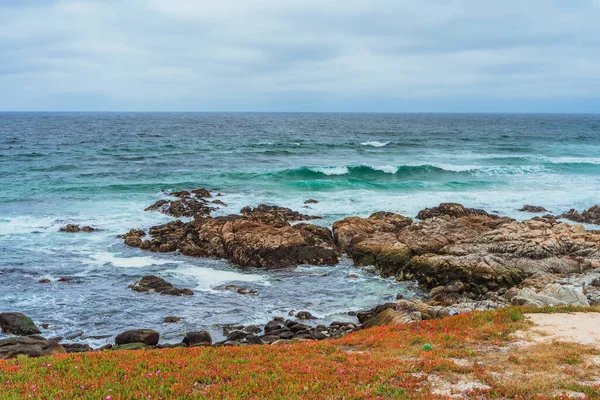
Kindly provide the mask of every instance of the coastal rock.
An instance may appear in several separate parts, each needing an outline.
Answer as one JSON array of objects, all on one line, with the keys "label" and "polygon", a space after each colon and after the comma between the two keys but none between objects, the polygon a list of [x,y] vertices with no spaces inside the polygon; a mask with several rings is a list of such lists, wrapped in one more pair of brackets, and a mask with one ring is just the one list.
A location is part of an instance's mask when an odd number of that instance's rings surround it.
[{"label": "coastal rock", "polygon": [[39,336],[19,336],[21,337],[16,337],[0,340],[0,360],[15,358],[19,356],[36,357],[48,356],[66,353],[64,347],[58,343]]},{"label": "coastal rock", "polygon": [[157,293],[175,296],[189,295],[193,295],[193,291],[187,288],[183,289],[177,288],[172,285],[172,284],[161,278],[153,275],[147,275],[149,276],[144,276],[141,280],[136,282],[129,286],[132,290],[140,292],[153,293]]},{"label": "coastal rock", "polygon": [[212,346],[212,338],[210,334],[206,331],[198,331],[196,332],[188,332],[183,339],[183,343],[191,347],[206,346]]},{"label": "coastal rock", "polygon": [[90,226],[86,226],[80,227],[79,225],[73,224],[69,224],[65,226],[60,228],[59,231],[62,232],[74,233],[81,232],[95,232],[99,230]]},{"label": "coastal rock", "polygon": [[40,333],[39,329],[37,328],[32,320],[24,314],[16,312],[5,312],[0,314],[0,327],[2,331],[7,334],[20,335],[26,336],[27,335],[35,335]]},{"label": "coastal rock", "polygon": [[333,224],[333,234],[335,242],[342,251],[346,251],[351,247],[351,242],[356,243],[368,238],[374,238],[383,234],[390,234],[393,236],[412,223],[412,219],[403,216],[399,214],[384,212],[378,212],[373,214],[368,218],[352,217],[348,217]]},{"label": "coastal rock", "polygon": [[295,314],[296,318],[303,320],[310,319],[315,319],[315,318],[310,312],[306,311],[299,311],[296,315]]},{"label": "coastal rock", "polygon": [[157,345],[160,337],[159,333],[153,330],[147,329],[138,329],[126,331],[116,336],[115,341],[115,345],[122,345],[134,343],[142,343],[149,346],[153,346]]},{"label": "coastal rock", "polygon": [[[190,191],[198,198],[212,198],[211,194],[210,194],[209,190],[208,190],[204,188],[200,188]],[[221,196],[220,192],[217,196]]]},{"label": "coastal rock", "polygon": [[75,344],[62,344],[63,348],[65,349],[66,353],[80,353],[93,351],[93,348],[86,344],[73,343]]},{"label": "coastal rock", "polygon": [[227,206],[227,204],[222,201],[217,199],[218,200],[215,200],[211,201],[211,204],[214,204],[222,206]]},{"label": "coastal rock", "polygon": [[243,287],[236,285],[227,285],[226,287],[225,285],[225,290],[236,292],[236,293],[245,295],[248,294],[254,296],[258,296],[259,292],[255,289]]},{"label": "coastal rock", "polygon": [[416,217],[417,219],[424,220],[431,218],[438,217],[443,215],[457,218],[469,216],[482,216],[495,217],[491,214],[490,214],[483,210],[479,209],[467,208],[460,204],[456,203],[441,203],[438,207],[426,208],[418,213]]},{"label": "coastal rock", "polygon": [[580,213],[573,209],[569,210],[568,212],[563,214],[558,217],[563,218],[571,220],[577,222],[582,223],[586,223],[600,225],[600,205],[594,205],[594,206]]},{"label": "coastal rock", "polygon": [[582,287],[578,287],[571,285],[562,285],[558,283],[551,283],[538,290],[533,287],[526,287],[518,289],[514,291],[507,292],[506,297],[514,305],[519,305],[532,307],[555,306],[563,306],[567,305],[578,306],[589,306],[590,304],[586,296]]},{"label": "coastal rock", "polygon": [[524,206],[518,211],[535,213],[547,212],[548,210],[543,207],[539,206],[527,205]]},{"label": "coastal rock", "polygon": [[395,325],[408,323],[420,320],[414,317],[411,317],[410,313],[406,313],[398,311],[390,308],[385,310],[364,322],[363,324],[363,328],[369,328],[377,326],[391,325]]},{"label": "coastal rock", "polygon": [[163,319],[163,323],[175,323],[180,322],[182,318],[177,316],[167,316]]},{"label": "coastal rock", "polygon": [[316,204],[320,202],[314,199],[308,199],[304,201],[304,204]]}]

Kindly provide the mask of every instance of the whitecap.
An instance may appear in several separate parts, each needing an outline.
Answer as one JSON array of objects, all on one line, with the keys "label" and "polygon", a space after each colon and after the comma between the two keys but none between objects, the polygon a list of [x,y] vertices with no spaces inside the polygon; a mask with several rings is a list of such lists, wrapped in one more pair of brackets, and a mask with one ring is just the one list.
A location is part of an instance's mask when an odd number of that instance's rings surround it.
[{"label": "whitecap", "polygon": [[394,174],[398,171],[398,167],[394,166],[386,165],[382,165],[384,166],[368,166],[374,170],[377,170],[385,172],[385,173]]},{"label": "whitecap", "polygon": [[359,143],[364,146],[379,147],[383,147],[389,144],[390,143],[389,141],[385,142],[373,141],[367,141],[365,142]]}]

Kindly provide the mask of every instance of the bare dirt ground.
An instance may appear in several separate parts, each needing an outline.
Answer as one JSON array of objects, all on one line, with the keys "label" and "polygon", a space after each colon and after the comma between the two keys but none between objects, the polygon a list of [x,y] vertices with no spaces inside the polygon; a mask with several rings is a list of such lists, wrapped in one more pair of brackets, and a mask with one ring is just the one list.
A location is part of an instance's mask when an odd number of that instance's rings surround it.
[{"label": "bare dirt ground", "polygon": [[600,345],[600,313],[595,313],[576,312],[567,314],[562,313],[550,314],[526,314],[526,317],[533,322],[534,326],[529,331],[529,339],[534,342],[551,341],[572,342],[587,345]]}]

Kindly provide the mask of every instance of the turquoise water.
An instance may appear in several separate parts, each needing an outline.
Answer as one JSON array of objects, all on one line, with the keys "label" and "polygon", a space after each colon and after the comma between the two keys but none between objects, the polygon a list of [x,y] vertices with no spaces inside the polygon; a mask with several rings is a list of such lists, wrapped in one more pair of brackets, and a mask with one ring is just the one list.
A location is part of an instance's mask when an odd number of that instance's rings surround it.
[{"label": "turquoise water", "polygon": [[[357,270],[345,259],[337,268],[304,266],[281,271],[242,270],[219,260],[193,259],[172,254],[152,254],[125,247],[115,236],[132,228],[148,228],[171,218],[142,210],[165,195],[160,191],[204,187],[221,192],[228,206],[216,214],[234,213],[244,206],[271,203],[325,217],[317,223],[327,225],[348,215],[365,215],[385,209],[413,217],[420,209],[449,200],[522,219],[531,216],[517,211],[524,204],[541,205],[558,214],[573,207],[582,210],[600,202],[600,115],[332,114],[70,113],[0,113],[0,277],[0,310],[22,311],[40,322],[50,322],[49,336],[82,329],[87,335],[114,334],[126,328],[150,327],[160,330],[167,339],[177,340],[188,329],[208,329],[216,332],[222,323],[260,323],[291,310],[307,309],[325,321],[342,318],[346,312],[390,300],[399,292],[409,296],[419,293],[412,284],[381,279],[368,270]],[[194,288],[198,294],[188,299],[138,294],[126,286],[147,273],[159,274],[177,285]],[[56,231],[68,222],[94,226],[103,230],[92,234],[64,234]],[[262,296],[248,297],[222,291],[221,285],[236,283],[258,289]],[[75,277],[73,284],[38,284],[40,278]],[[181,325],[161,325],[163,316],[176,314],[185,318]],[[306,209],[303,202],[310,197],[320,201]],[[359,273],[360,279],[345,278],[348,273]],[[109,340],[84,339],[95,345]]]}]

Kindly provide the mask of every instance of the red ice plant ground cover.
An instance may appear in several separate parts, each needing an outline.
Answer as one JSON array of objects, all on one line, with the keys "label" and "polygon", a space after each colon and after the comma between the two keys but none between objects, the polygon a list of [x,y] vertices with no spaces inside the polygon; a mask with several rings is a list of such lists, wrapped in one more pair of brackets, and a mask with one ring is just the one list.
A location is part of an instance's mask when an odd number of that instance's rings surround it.
[{"label": "red ice plant ground cover", "polygon": [[[183,348],[143,351],[108,351],[31,359],[23,358],[0,362],[0,399],[7,399],[201,399],[205,398],[244,399],[312,399],[445,398],[463,382],[477,382],[462,391],[464,396],[475,398],[566,398],[569,393],[575,391],[591,397],[600,395],[600,378],[597,370],[586,368],[587,357],[597,356],[600,352],[595,348],[568,344],[542,343],[522,348],[512,345],[517,341],[510,333],[528,328],[521,309],[512,308],[486,312],[475,312],[435,321],[428,321],[408,325],[377,327],[357,332],[335,340],[268,346],[201,348]],[[574,309],[546,309],[541,312],[566,312]]]}]

